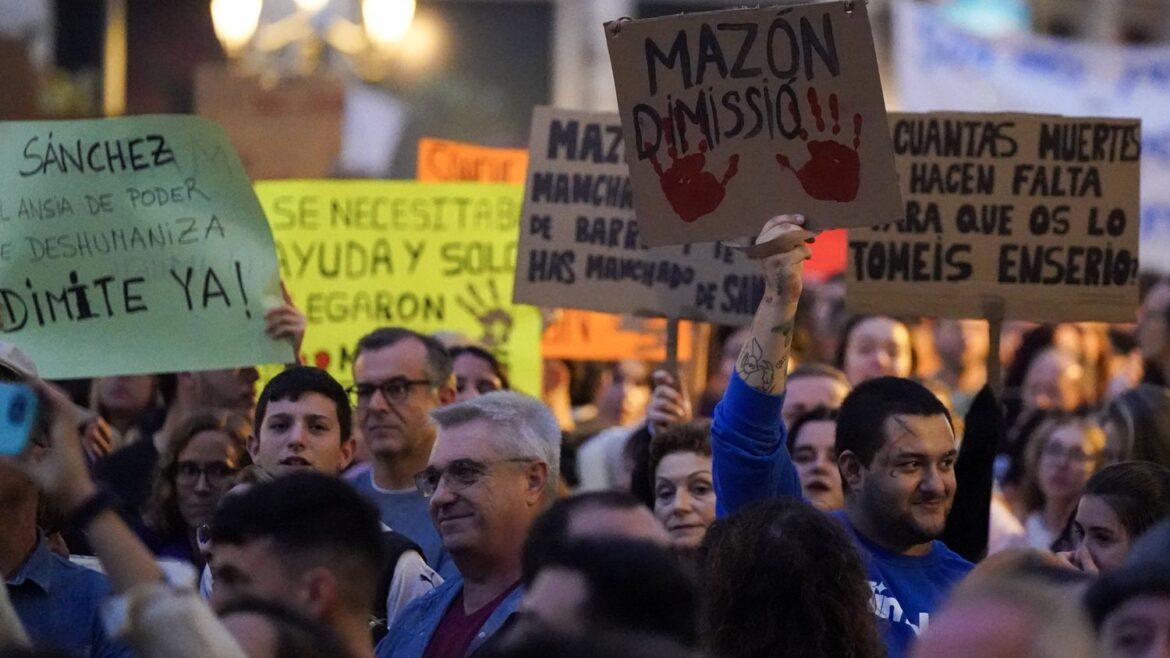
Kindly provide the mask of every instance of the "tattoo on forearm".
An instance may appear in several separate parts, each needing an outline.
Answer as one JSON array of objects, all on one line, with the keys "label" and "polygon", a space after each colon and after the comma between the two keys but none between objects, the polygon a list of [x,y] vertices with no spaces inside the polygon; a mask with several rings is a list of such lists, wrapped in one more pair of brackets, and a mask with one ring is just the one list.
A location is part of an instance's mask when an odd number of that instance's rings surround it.
[{"label": "tattoo on forearm", "polygon": [[776,334],[781,334],[786,338],[786,342],[789,341],[793,330],[794,322],[785,322],[780,324],[776,325],[771,328],[771,333]]},{"label": "tattoo on forearm", "polygon": [[[740,359],[739,366],[745,382],[757,390],[766,393],[773,393],[776,385],[776,374],[777,366],[786,363],[786,358],[774,365],[764,357],[763,348],[758,339],[752,338],[751,342],[745,346]],[[758,383],[754,380],[758,379]]]}]

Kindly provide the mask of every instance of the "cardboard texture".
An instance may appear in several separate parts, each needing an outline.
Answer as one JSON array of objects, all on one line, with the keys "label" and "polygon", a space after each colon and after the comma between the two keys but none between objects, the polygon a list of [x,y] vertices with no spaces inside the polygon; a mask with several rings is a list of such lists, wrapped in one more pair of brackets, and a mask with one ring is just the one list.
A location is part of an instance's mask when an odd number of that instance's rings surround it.
[{"label": "cardboard texture", "polygon": [[306,363],[326,369],[345,386],[352,382],[352,363],[357,342],[366,333],[383,326],[402,326],[427,334],[441,329],[460,332],[491,350],[508,368],[512,387],[532,395],[539,395],[541,322],[538,309],[510,303],[522,187],[517,185],[474,183],[435,184],[400,181],[259,181],[255,188],[271,223],[283,280],[309,321],[303,347]]},{"label": "cardboard texture", "polygon": [[[635,221],[631,183],[622,155],[622,128],[617,114],[578,112],[538,106],[534,111],[530,141],[528,183],[525,192],[516,269],[515,301],[534,304],[651,317],[690,319],[739,326],[749,322],[764,291],[758,265],[729,247],[715,243],[648,248],[640,246],[640,223]],[[757,235],[764,219],[750,232]]]},{"label": "cardboard texture", "polygon": [[1138,120],[1060,117],[1049,115],[936,113],[890,115],[890,123],[906,205],[905,220],[881,227],[848,231],[847,306],[854,312],[965,318],[983,317],[986,300],[1003,299],[1005,319],[1045,322],[1074,321],[1131,322],[1138,304],[1138,267],[1141,131]]},{"label": "cardboard texture", "polygon": [[0,173],[0,322],[4,339],[28,352],[45,378],[67,378],[225,368],[292,361],[292,346],[265,337],[264,311],[282,304],[272,235],[246,175],[226,136],[217,126],[199,117],[162,115],[100,120],[0,123]]},{"label": "cardboard texture", "polygon": [[197,71],[195,82],[195,104],[197,113],[221,125],[235,147],[251,179],[318,178],[329,175],[341,150],[341,131],[344,107],[344,88],[339,80],[326,75],[286,81],[274,89],[264,88],[258,80],[237,75],[219,65],[207,65]]},{"label": "cardboard texture", "polygon": [[605,24],[636,208],[645,244],[655,246],[754,236],[764,221],[777,214],[803,213],[812,229],[851,227],[896,220],[903,210],[894,173],[885,109],[865,2],[829,2],[762,9],[738,9]]}]

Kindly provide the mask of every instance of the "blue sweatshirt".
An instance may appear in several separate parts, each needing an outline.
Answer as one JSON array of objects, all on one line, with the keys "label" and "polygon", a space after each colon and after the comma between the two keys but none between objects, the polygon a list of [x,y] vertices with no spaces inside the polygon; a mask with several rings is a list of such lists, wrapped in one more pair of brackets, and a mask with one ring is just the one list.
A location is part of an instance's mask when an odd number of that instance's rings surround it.
[{"label": "blue sweatshirt", "polygon": [[[747,386],[735,372],[716,410],[712,428],[713,475],[716,491],[718,516],[725,516],[757,500],[780,496],[801,497],[800,483],[786,447],[786,430],[780,416],[783,397],[763,394]],[[930,613],[936,609],[954,584],[963,578],[974,566],[935,540],[929,553],[919,557],[890,553],[862,537],[851,525],[842,511],[831,515],[846,527],[861,555],[874,596],[874,607],[890,658],[905,656],[915,637],[927,627]]]}]

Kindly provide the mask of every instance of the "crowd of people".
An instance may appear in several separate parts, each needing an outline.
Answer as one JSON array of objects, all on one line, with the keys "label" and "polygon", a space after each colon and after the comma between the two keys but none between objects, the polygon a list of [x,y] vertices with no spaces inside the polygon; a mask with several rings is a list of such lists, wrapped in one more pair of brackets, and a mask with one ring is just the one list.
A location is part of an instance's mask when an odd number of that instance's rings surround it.
[{"label": "crowd of people", "polygon": [[[509,390],[507,372],[491,352],[446,333],[430,336],[401,327],[381,327],[358,340],[348,390],[324,370],[291,363],[256,392],[256,368],[95,378],[85,383],[44,381],[19,345],[0,343],[0,379],[29,385],[40,395],[40,413],[24,455],[0,458],[0,656],[341,656],[391,658],[567,656],[855,657],[904,656],[1170,656],[1170,281],[1150,281],[1134,326],[1006,324],[1001,343],[1002,396],[987,385],[990,338],[982,322],[844,315],[838,282],[806,282],[801,271],[810,248],[801,242],[759,258],[765,291],[750,325],[724,336],[722,358],[703,390],[690,394],[680,373],[633,360],[602,366],[546,361],[542,400]],[[299,350],[305,318],[290,300],[268,313],[268,333]],[[780,215],[762,226],[757,245],[787,245],[804,218]]]}]

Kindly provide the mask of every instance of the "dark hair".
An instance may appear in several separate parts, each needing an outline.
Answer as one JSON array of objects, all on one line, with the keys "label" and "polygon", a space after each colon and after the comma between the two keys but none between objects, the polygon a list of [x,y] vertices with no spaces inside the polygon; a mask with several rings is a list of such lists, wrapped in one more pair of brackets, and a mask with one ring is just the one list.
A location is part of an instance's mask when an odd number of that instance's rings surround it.
[{"label": "dark hair", "polygon": [[1122,435],[1124,445],[1117,446],[1123,459],[1153,462],[1170,468],[1170,390],[1153,384],[1142,384],[1123,393],[1108,404],[1102,419],[1111,421]]},{"label": "dark hair", "polygon": [[790,453],[794,450],[797,437],[806,424],[811,422],[826,421],[836,422],[839,414],[839,409],[831,409],[822,405],[814,408],[802,414],[793,420],[792,426],[787,435],[787,447]]},{"label": "dark hair", "polygon": [[283,567],[291,573],[323,565],[335,574],[342,585],[343,598],[350,609],[370,609],[382,569],[381,525],[377,509],[346,482],[320,473],[308,472],[287,475],[224,498],[211,526],[212,542],[238,545],[261,539],[270,540]]},{"label": "dark hair", "polygon": [[623,510],[644,507],[641,502],[630,494],[614,490],[585,492],[557,500],[533,522],[525,541],[522,554],[522,583],[530,587],[537,572],[556,555],[564,551],[569,544],[568,531],[573,516],[582,510],[592,508]]},{"label": "dark hair", "polygon": [[500,380],[502,389],[506,390],[510,389],[510,385],[506,370],[502,363],[489,351],[477,345],[462,345],[453,347],[448,350],[448,354],[453,368],[454,361],[460,356],[466,354],[473,356],[487,363],[493,374]]},{"label": "dark hair", "polygon": [[244,417],[229,410],[199,412],[189,417],[176,429],[159,461],[151,496],[146,505],[143,516],[150,526],[162,537],[170,537],[187,527],[178,507],[176,480],[179,457],[197,434],[207,431],[219,431],[229,437],[231,447],[235,449],[239,468],[251,465],[251,460],[246,448],[246,443],[250,430],[249,421]]},{"label": "dark hair", "polygon": [[1095,627],[1099,629],[1109,615],[1131,598],[1144,595],[1170,598],[1170,520],[1165,520],[1150,528],[1134,542],[1122,568],[1102,574],[1091,586],[1085,595],[1084,603],[1090,614]]},{"label": "dark hair", "polygon": [[350,439],[352,431],[352,412],[348,396],[342,386],[324,370],[308,366],[295,366],[279,373],[265,385],[257,404],[254,423],[254,435],[259,438],[269,402],[286,400],[296,402],[303,393],[310,392],[321,394],[334,402],[338,418],[342,443]]},{"label": "dark hair", "polygon": [[222,619],[235,614],[251,614],[264,618],[271,626],[275,640],[275,658],[331,658],[351,655],[340,638],[326,625],[280,603],[245,595],[226,603],[218,611],[218,616]]},{"label": "dark hair", "polygon": [[916,372],[918,357],[913,345],[913,333],[908,323],[903,320],[891,316],[870,314],[863,314],[851,316],[842,329],[834,358],[834,366],[843,374],[845,369],[844,363],[852,333],[861,324],[867,320],[874,318],[884,318],[901,325],[907,330],[907,334],[910,341],[911,373]]},{"label": "dark hair", "polygon": [[383,327],[368,333],[359,340],[354,356],[355,361],[363,352],[390,347],[402,341],[411,339],[419,341],[425,348],[425,356],[424,371],[434,387],[446,385],[452,376],[452,358],[441,342],[434,338],[402,327]]},{"label": "dark hair", "polygon": [[868,467],[872,462],[874,456],[887,440],[884,427],[887,418],[900,414],[920,416],[943,415],[953,428],[951,416],[946,408],[931,391],[919,383],[909,379],[888,376],[874,379],[858,384],[845,399],[838,413],[835,447],[839,455],[847,450],[857,455],[862,465]]},{"label": "dark hair", "polygon": [[677,452],[693,452],[707,456],[711,456],[710,420],[702,419],[693,421],[673,424],[656,434],[650,442],[649,477],[652,484],[656,475],[657,467],[664,457]]},{"label": "dark hair", "polygon": [[819,377],[830,378],[850,389],[851,386],[847,377],[843,371],[838,368],[831,365],[818,362],[805,362],[796,367],[792,372],[788,374],[786,380],[791,381],[803,378]]},{"label": "dark hair", "polygon": [[1154,463],[1138,461],[1127,461],[1107,466],[1093,475],[1086,484],[1083,496],[1092,495],[1102,499],[1114,512],[1125,529],[1131,542],[1160,520],[1170,517],[1170,468]]},{"label": "dark hair", "polygon": [[872,606],[873,597],[861,559],[846,532],[837,522],[799,500],[771,499],[752,504],[728,518],[716,521],[707,532],[701,550],[706,566],[702,586],[705,597],[701,623],[706,648],[715,655],[749,658],[778,656],[860,658],[884,655]]},{"label": "dark hair", "polygon": [[666,549],[644,541],[605,539],[582,539],[570,543],[565,550],[551,556],[542,569],[560,568],[578,573],[586,582],[589,591],[584,613],[589,627],[646,632],[672,638],[687,646],[697,645],[696,617],[697,595],[692,574],[687,571],[677,557]]}]

